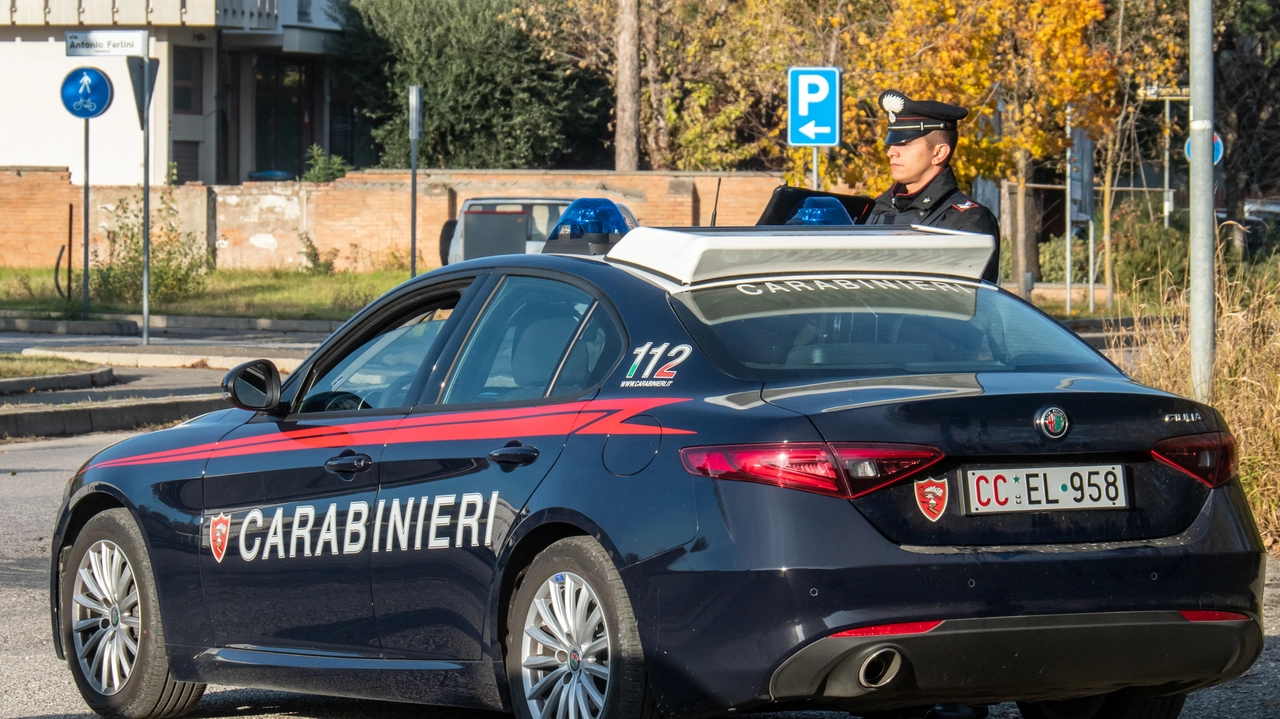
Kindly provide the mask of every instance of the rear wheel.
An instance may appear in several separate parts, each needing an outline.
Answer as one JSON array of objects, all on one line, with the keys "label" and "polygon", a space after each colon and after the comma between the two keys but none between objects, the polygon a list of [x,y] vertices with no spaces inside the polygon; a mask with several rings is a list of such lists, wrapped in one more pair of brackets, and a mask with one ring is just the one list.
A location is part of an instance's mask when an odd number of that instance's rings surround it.
[{"label": "rear wheel", "polygon": [[1122,691],[1114,694],[1055,702],[1019,702],[1018,707],[1024,719],[1176,719],[1180,714],[1186,699],[1186,693],[1160,697],[1134,697]]},{"label": "rear wheel", "polygon": [[605,550],[591,538],[573,537],[555,543],[539,554],[521,579],[508,610],[508,634],[506,638],[506,666],[513,707],[519,719],[651,719],[655,716],[648,691],[642,651],[629,599],[618,574]]},{"label": "rear wheel", "polygon": [[60,583],[62,638],[74,679],[86,703],[95,713],[115,719],[172,719],[193,709],[204,692],[205,684],[176,681],[170,676],[152,570],[141,533],[126,509],[112,509],[92,517],[83,528],[65,562]]}]

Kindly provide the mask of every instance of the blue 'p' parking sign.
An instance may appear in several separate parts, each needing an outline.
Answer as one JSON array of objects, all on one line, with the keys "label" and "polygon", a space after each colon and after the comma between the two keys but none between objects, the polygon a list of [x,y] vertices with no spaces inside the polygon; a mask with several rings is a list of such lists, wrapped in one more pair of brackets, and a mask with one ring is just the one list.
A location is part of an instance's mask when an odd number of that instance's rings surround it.
[{"label": "blue 'p' parking sign", "polygon": [[794,67],[789,69],[788,84],[788,144],[792,146],[835,146],[839,144],[841,131],[841,102],[840,69],[832,67]]},{"label": "blue 'p' parking sign", "polygon": [[91,67],[81,67],[70,72],[63,81],[61,88],[61,96],[63,104],[72,115],[80,119],[91,119],[99,116],[106,111],[112,102],[113,90],[110,80],[102,71]]}]

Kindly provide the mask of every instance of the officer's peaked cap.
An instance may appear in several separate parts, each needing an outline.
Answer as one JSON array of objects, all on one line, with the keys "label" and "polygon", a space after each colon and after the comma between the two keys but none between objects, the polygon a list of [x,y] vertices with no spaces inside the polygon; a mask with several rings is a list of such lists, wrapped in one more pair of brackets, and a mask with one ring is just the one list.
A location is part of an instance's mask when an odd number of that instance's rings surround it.
[{"label": "officer's peaked cap", "polygon": [[958,121],[968,116],[968,110],[964,107],[936,101],[916,101],[895,90],[887,90],[879,96],[878,103],[888,116],[889,120],[888,130],[885,140],[886,146],[902,144],[926,135],[935,130],[956,130]]}]

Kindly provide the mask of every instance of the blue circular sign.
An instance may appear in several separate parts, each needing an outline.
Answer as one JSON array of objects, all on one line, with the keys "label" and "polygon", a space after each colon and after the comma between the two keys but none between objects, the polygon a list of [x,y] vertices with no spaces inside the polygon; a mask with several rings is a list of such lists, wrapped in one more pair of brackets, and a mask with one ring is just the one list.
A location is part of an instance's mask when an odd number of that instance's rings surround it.
[{"label": "blue circular sign", "polygon": [[63,104],[72,115],[81,119],[91,119],[99,116],[107,110],[113,100],[113,89],[109,78],[100,70],[90,67],[82,67],[74,70],[66,76],[61,87],[61,96]]},{"label": "blue circular sign", "polygon": [[[1224,152],[1224,144],[1219,134],[1215,132],[1213,136],[1213,165],[1219,164],[1222,159]],[[1184,146],[1184,153],[1188,162],[1191,160],[1191,140],[1188,138]]]}]

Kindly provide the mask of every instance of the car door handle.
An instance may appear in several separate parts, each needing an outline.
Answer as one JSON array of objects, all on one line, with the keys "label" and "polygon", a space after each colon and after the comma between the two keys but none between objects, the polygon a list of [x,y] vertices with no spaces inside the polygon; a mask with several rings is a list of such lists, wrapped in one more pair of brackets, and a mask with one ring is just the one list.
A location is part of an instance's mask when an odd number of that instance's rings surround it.
[{"label": "car door handle", "polygon": [[373,466],[373,460],[368,454],[357,453],[353,450],[346,450],[341,454],[326,461],[324,467],[327,472],[342,475],[352,475],[370,470]]},{"label": "car door handle", "polygon": [[518,466],[528,465],[536,461],[539,455],[539,451],[536,447],[525,445],[518,440],[514,440],[505,446],[494,450],[489,453],[489,459],[496,463]]}]

